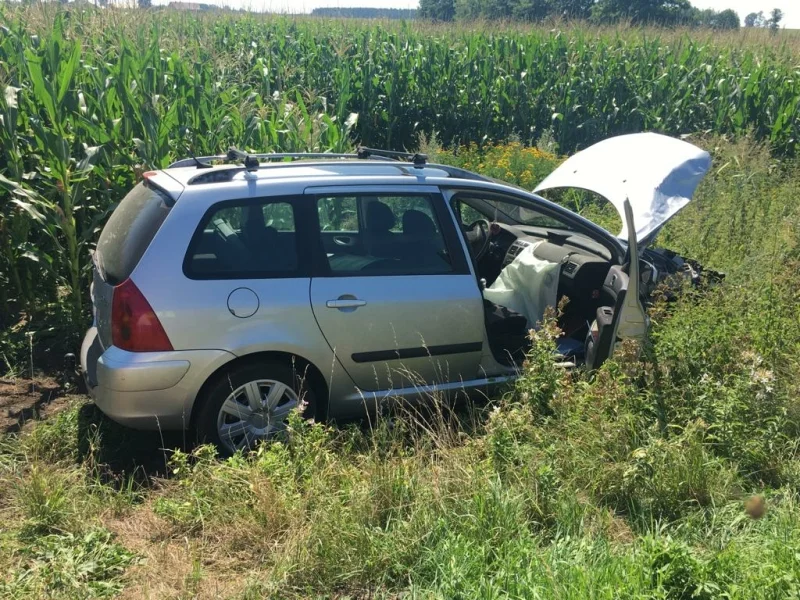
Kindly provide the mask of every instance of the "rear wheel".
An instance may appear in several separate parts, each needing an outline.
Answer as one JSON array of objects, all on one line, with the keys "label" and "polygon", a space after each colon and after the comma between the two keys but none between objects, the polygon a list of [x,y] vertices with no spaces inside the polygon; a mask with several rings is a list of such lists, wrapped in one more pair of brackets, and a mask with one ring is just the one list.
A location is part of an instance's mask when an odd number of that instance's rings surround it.
[{"label": "rear wheel", "polygon": [[229,455],[239,450],[253,449],[259,442],[273,439],[285,430],[290,412],[304,403],[304,417],[314,416],[315,402],[314,395],[302,373],[291,366],[280,362],[265,361],[235,367],[219,378],[206,391],[196,423],[198,438],[201,442],[214,443],[224,454]]}]

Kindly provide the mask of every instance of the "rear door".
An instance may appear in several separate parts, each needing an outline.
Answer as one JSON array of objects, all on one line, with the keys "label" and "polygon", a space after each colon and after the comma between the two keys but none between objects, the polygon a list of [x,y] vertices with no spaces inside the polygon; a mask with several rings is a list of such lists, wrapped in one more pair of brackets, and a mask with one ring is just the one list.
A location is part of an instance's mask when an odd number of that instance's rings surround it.
[{"label": "rear door", "polygon": [[427,384],[476,379],[482,354],[484,331],[482,298],[451,213],[438,189],[429,187],[377,188],[356,188],[307,189],[319,219],[318,259],[311,285],[311,305],[320,328],[336,357],[360,389],[369,391],[407,388]]}]

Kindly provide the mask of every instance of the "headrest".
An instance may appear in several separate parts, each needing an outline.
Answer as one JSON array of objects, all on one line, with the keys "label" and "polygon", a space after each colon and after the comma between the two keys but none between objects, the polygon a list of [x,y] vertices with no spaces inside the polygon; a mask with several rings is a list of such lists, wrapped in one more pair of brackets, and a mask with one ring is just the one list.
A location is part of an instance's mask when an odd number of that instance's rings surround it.
[{"label": "headrest", "polygon": [[253,239],[257,239],[264,234],[266,228],[263,214],[261,206],[254,205],[245,208],[244,222],[242,228],[244,234],[248,237]]},{"label": "headrest", "polygon": [[271,226],[266,226],[261,205],[255,205],[247,207],[243,224],[242,231],[246,239],[250,243],[255,243],[264,244],[273,243],[277,237],[277,229]]},{"label": "headrest", "polygon": [[413,209],[405,212],[403,216],[403,233],[415,236],[424,237],[434,237],[436,233],[436,228],[434,222],[428,215],[421,211]]},{"label": "headrest", "polygon": [[368,230],[385,232],[391,230],[395,223],[395,217],[389,206],[380,201],[375,200],[367,204],[366,217],[366,226]]}]

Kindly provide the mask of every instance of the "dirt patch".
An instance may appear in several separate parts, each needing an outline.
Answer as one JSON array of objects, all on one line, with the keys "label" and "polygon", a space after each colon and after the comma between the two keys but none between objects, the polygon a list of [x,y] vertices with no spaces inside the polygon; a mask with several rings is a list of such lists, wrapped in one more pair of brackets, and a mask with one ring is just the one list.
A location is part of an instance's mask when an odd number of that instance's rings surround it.
[{"label": "dirt patch", "polygon": [[242,571],[243,558],[228,555],[223,551],[218,541],[210,538],[173,537],[170,533],[170,526],[152,512],[152,508],[149,503],[139,507],[124,518],[107,520],[105,525],[125,547],[136,553],[140,561],[128,574],[128,584],[120,598],[126,599],[187,598],[202,600],[240,595],[247,582],[247,571]]},{"label": "dirt patch", "polygon": [[69,406],[76,397],[67,395],[59,382],[54,377],[42,376],[34,379],[23,378],[5,379],[0,379],[0,432],[9,433],[19,432],[28,422],[40,420],[56,413]]}]

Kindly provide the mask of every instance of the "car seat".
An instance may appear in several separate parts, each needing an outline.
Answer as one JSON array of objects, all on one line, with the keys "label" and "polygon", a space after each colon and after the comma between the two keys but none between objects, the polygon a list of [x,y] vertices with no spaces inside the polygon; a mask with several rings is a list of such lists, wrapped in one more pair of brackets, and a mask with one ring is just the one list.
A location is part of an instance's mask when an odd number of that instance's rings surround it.
[{"label": "car seat", "polygon": [[371,256],[391,258],[398,256],[397,239],[397,234],[391,230],[395,226],[396,218],[390,207],[379,200],[371,200],[366,207],[366,226],[364,238],[368,252]]},{"label": "car seat", "polygon": [[404,213],[402,221],[404,256],[413,261],[419,266],[433,268],[440,270],[448,265],[444,256],[442,242],[432,218],[423,212],[412,208]]},{"label": "car seat", "polygon": [[[262,207],[259,205],[247,207],[242,230],[244,241],[250,255],[250,259],[255,270],[266,271],[284,271],[296,268],[296,252],[294,248],[288,247],[281,238],[281,234],[274,227],[265,225]],[[290,234],[282,234],[287,235],[294,236]]]}]

